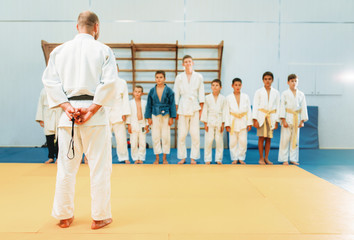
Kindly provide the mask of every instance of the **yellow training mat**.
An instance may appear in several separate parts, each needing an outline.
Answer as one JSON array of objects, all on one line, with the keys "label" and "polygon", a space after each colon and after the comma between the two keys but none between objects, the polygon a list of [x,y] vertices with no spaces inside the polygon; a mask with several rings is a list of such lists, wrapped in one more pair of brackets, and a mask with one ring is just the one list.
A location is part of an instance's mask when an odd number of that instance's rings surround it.
[{"label": "yellow training mat", "polygon": [[54,194],[56,170],[56,164],[15,164],[1,163],[0,168],[0,214],[0,240],[15,239],[33,240],[50,239],[79,239],[168,240],[186,240],[190,239],[217,240],[241,239],[248,240],[339,240],[354,239],[354,195],[311,174],[296,166],[220,165],[113,165],[112,182],[112,201],[113,223],[105,228],[95,231],[91,230],[89,169],[87,165],[81,165],[77,178],[75,202],[75,220],[70,228],[62,229],[56,225],[58,221],[50,216]]}]

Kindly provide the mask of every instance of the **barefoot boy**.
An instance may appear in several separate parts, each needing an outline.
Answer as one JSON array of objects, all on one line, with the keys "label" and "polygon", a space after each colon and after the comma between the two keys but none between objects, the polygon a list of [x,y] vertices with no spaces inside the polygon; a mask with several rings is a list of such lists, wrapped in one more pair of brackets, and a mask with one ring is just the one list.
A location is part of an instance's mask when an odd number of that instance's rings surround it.
[{"label": "barefoot boy", "polygon": [[113,133],[114,133],[116,141],[116,150],[119,162],[125,162],[126,164],[130,164],[128,150],[127,145],[126,128],[125,124],[126,118],[131,113],[129,101],[127,82],[123,79],[119,78],[116,82],[117,88],[117,92],[112,108],[107,107],[109,114],[110,125]]},{"label": "barefoot boy", "polygon": [[[148,121],[148,125],[152,126],[152,137],[154,153],[156,157],[154,164],[159,164],[159,154],[163,153],[163,164],[169,164],[165,155],[170,153],[170,127],[173,123],[173,118],[176,118],[176,109],[173,90],[164,83],[166,79],[164,71],[157,71],[155,74],[155,79],[156,83],[155,87],[150,90],[148,97],[145,113],[145,117]],[[161,139],[162,141],[162,148],[161,145]]]},{"label": "barefoot boy", "polygon": [[186,143],[186,139],[188,132],[190,132],[192,144],[190,157],[191,159],[191,164],[196,164],[195,160],[200,158],[200,125],[199,120],[201,116],[203,106],[205,97],[203,78],[201,74],[195,72],[193,69],[194,64],[191,56],[187,55],[183,57],[182,64],[186,71],[176,76],[174,88],[178,122],[178,139],[177,152],[178,150],[177,158],[180,159],[179,164],[184,164],[187,156]]},{"label": "barefoot boy", "polygon": [[131,150],[131,154],[133,161],[137,164],[141,164],[145,161],[146,149],[146,134],[149,131],[147,123],[144,118],[144,114],[146,105],[146,101],[141,99],[141,97],[143,94],[143,88],[138,85],[134,87],[133,95],[134,99],[130,100],[131,115],[127,117],[128,131],[130,134]]},{"label": "barefoot boy", "polygon": [[[268,158],[270,150],[271,140],[273,136],[273,130],[278,128],[278,111],[280,99],[278,91],[271,86],[274,78],[272,72],[265,72],[262,77],[264,85],[261,89],[258,89],[255,94],[253,104],[253,123],[257,130],[257,136],[259,137],[258,144],[258,148],[260,156],[259,164],[263,165],[268,164],[272,165],[273,163]],[[263,149],[265,149],[265,156],[263,156]]]},{"label": "barefoot boy", "polygon": [[294,74],[290,74],[288,77],[288,81],[289,89],[284,91],[281,95],[279,114],[279,119],[280,117],[282,127],[281,132],[278,161],[283,163],[284,165],[288,165],[288,160],[290,156],[290,163],[295,165],[299,165],[299,136],[300,128],[304,126],[304,122],[308,120],[307,106],[304,93],[297,89],[298,81],[298,77]]},{"label": "barefoot boy", "polygon": [[252,127],[252,119],[251,106],[249,98],[247,94],[241,92],[242,85],[242,81],[239,77],[232,80],[232,87],[234,90],[233,94],[228,95],[226,99],[227,99],[228,111],[229,116],[226,129],[230,133],[229,138],[229,146],[232,164],[237,164],[238,162],[241,164],[246,164],[245,162],[247,147],[247,136]]},{"label": "barefoot boy", "polygon": [[216,145],[216,149],[215,160],[218,164],[222,164],[223,153],[224,147],[223,142],[223,138],[224,126],[226,117],[227,109],[227,105],[224,96],[219,93],[222,87],[221,81],[218,79],[214,79],[211,84],[212,93],[205,97],[205,101],[202,112],[201,121],[204,122],[205,129],[205,133],[204,160],[206,164],[210,164],[212,159],[212,145],[215,138]]}]

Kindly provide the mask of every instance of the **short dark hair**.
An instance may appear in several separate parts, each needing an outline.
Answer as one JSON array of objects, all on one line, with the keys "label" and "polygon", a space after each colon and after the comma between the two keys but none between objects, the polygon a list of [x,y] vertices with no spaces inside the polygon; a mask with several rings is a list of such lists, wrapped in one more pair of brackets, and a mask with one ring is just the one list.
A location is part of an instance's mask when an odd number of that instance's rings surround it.
[{"label": "short dark hair", "polygon": [[232,81],[232,85],[236,82],[240,82],[242,85],[242,80],[239,78],[234,78]]},{"label": "short dark hair", "polygon": [[297,79],[298,78],[296,74],[290,74],[288,77],[288,81],[290,81],[292,79]]},{"label": "short dark hair", "polygon": [[140,88],[142,91],[143,93],[143,87],[140,85],[136,85],[135,88]]},{"label": "short dark hair", "polygon": [[216,83],[217,83],[221,86],[219,87],[222,87],[222,84],[220,79],[216,79],[212,80],[211,84]]},{"label": "short dark hair", "polygon": [[155,76],[158,74],[162,74],[164,77],[165,79],[166,77],[165,71],[161,70],[157,70],[159,71],[156,71]]},{"label": "short dark hair", "polygon": [[185,55],[182,60],[183,63],[184,61],[184,60],[189,58],[192,59],[193,59],[192,56],[188,55]]},{"label": "short dark hair", "polygon": [[274,77],[272,72],[268,71],[264,73],[262,77],[263,80],[265,76],[271,76],[274,81]]}]

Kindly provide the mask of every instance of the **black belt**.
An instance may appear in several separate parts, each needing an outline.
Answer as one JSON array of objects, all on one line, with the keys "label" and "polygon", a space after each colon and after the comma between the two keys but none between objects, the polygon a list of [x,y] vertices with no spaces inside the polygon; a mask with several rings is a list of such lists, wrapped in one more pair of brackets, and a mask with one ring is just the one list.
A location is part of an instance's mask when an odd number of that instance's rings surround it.
[{"label": "black belt", "polygon": [[93,100],[94,98],[94,96],[86,95],[82,95],[78,96],[74,96],[67,99],[71,100]]}]

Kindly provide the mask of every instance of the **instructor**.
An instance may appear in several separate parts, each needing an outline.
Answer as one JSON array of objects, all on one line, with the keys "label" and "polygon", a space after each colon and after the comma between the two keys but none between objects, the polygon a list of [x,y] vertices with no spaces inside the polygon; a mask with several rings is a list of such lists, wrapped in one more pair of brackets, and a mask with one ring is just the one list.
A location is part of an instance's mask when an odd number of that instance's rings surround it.
[{"label": "instructor", "polygon": [[[74,39],[63,44],[54,49],[50,56],[48,65],[43,74],[42,80],[48,95],[49,108],[60,106],[64,111],[60,118],[58,127],[59,143],[60,148],[58,157],[56,187],[52,215],[60,220],[59,226],[63,228],[69,227],[74,219],[74,198],[76,175],[84,152],[87,157],[90,170],[92,222],[91,228],[96,230],[112,223],[110,196],[110,182],[112,166],[111,145],[111,135],[107,115],[103,107],[112,105],[116,91],[115,83],[118,77],[115,56],[109,47],[97,41],[99,34],[99,20],[96,14],[89,11],[80,13],[77,23],[78,33]],[[74,128],[72,118],[75,123]]]}]

